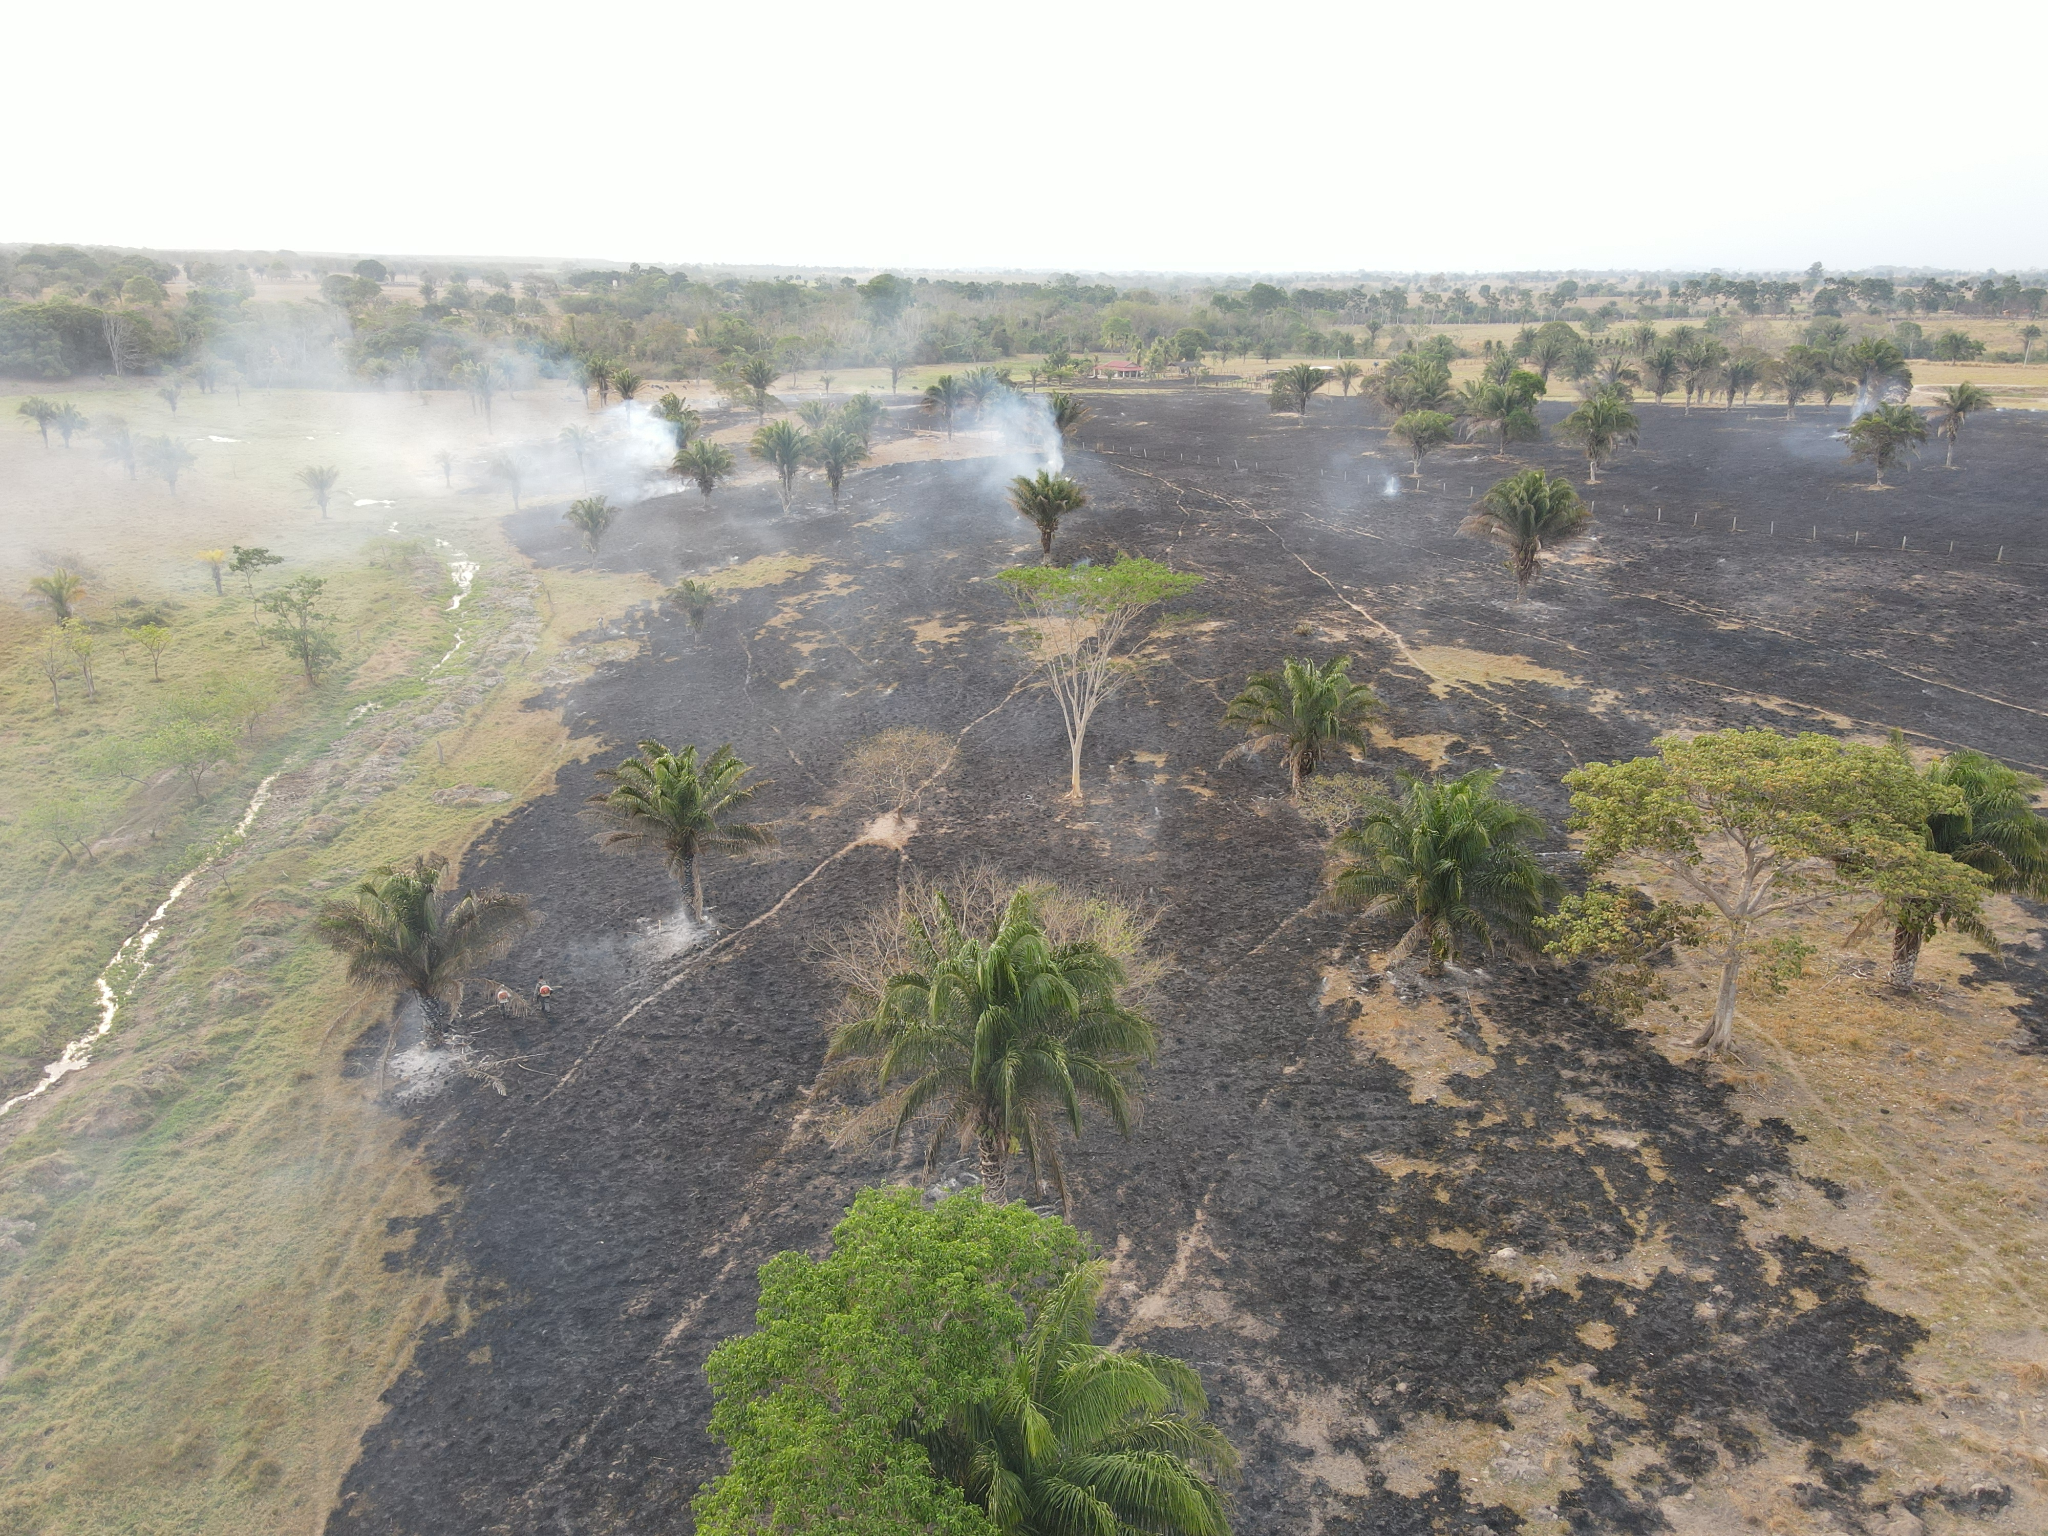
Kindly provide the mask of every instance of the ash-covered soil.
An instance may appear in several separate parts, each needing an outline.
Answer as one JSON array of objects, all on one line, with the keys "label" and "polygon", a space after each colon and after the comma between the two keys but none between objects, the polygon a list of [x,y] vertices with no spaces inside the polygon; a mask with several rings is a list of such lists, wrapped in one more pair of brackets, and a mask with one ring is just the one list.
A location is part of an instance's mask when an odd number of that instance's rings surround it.
[{"label": "ash-covered soil", "polygon": [[[783,551],[817,563],[723,603],[699,640],[672,614],[638,613],[642,653],[548,703],[609,746],[493,834],[465,874],[531,893],[547,917],[524,965],[562,990],[555,1016],[493,1023],[491,1049],[527,1056],[506,1097],[469,1083],[417,1113],[420,1145],[459,1196],[398,1262],[454,1267],[459,1321],[424,1339],[345,1485],[333,1532],[686,1531],[692,1493],[719,1468],[700,1365],[713,1343],[750,1325],[756,1265],[782,1247],[816,1248],[856,1188],[913,1166],[827,1143],[807,1102],[833,994],[814,957],[818,939],[895,894],[899,878],[991,862],[1010,874],[1116,891],[1158,910],[1164,1050],[1131,1143],[1094,1129],[1076,1156],[1079,1221],[1116,1260],[1118,1335],[1198,1361],[1246,1466],[1235,1522],[1244,1533],[1739,1530],[1744,1469],[1768,1469],[1817,1529],[1888,1530],[1905,1515],[2001,1518],[1999,1488],[1882,1490],[1840,1450],[1859,1413],[1902,1394],[1922,1323],[1875,1306],[1855,1262],[1799,1240],[1748,1240],[1740,1208],[1798,1190],[1787,1123],[1745,1123],[1713,1075],[1589,1017],[1568,974],[1504,967],[1403,996],[1368,961],[1392,932],[1318,908],[1321,843],[1289,808],[1276,765],[1228,764],[1219,713],[1251,669],[1349,651],[1391,706],[1373,770],[1499,765],[1506,787],[1561,823],[1559,775],[1578,762],[1638,752],[1670,726],[1904,730],[1925,746],[1973,745],[2039,769],[2044,760],[2040,566],[1992,563],[1987,545],[2041,546],[2036,478],[2045,423],[2015,414],[1972,420],[1953,475],[1931,454],[1890,493],[1865,492],[1822,416],[1645,408],[1644,444],[1602,476],[1599,540],[1554,566],[1522,607],[1492,550],[1453,536],[1468,490],[1510,469],[1471,449],[1441,455],[1415,494],[1359,401],[1318,400],[1306,426],[1269,416],[1259,397],[1148,389],[1105,398],[1071,466],[1095,499],[1059,538],[1061,559],[1138,552],[1204,575],[1161,665],[1092,729],[1083,808],[1063,802],[1065,745],[1051,700],[1020,688],[993,572],[1036,556],[1035,536],[1003,504],[995,460],[908,465],[854,476],[836,512],[815,486],[787,516],[764,492],[649,501],[624,519],[601,563],[673,577]],[[708,867],[720,948],[675,955],[677,896],[657,862],[602,854],[579,807],[597,768],[643,737],[734,746],[776,781],[759,803],[783,838],[776,857]],[[954,763],[911,810],[918,829],[901,849],[857,842],[869,810],[844,803],[834,776],[853,741],[907,723],[958,737]],[[517,540],[542,567],[586,560],[550,508],[515,521]]]}]

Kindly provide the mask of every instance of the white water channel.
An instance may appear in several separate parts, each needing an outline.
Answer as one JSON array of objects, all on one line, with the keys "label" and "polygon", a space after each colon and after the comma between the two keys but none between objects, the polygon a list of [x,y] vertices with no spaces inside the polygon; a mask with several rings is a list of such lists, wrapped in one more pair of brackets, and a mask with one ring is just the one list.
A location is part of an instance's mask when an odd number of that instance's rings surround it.
[{"label": "white water channel", "polygon": [[68,1044],[58,1059],[44,1066],[42,1079],[33,1088],[0,1104],[0,1115],[4,1115],[22,1103],[41,1096],[63,1078],[90,1065],[96,1043],[111,1030],[121,1006],[129,1000],[152,965],[148,955],[160,936],[166,916],[205,868],[230,855],[229,841],[243,838],[267,800],[277,775],[272,774],[259,783],[240,821],[216,851],[181,877],[141,928],[127,938],[94,980],[100,1015],[96,1028]]},{"label": "white water channel", "polygon": [[[469,593],[480,568],[478,563],[467,558],[463,551],[455,550],[448,562],[456,590],[448,606],[448,611],[458,611]],[[430,676],[448,662],[464,646],[465,638],[462,628],[457,626],[454,643],[429,672]],[[437,539],[437,543],[446,543]]]}]

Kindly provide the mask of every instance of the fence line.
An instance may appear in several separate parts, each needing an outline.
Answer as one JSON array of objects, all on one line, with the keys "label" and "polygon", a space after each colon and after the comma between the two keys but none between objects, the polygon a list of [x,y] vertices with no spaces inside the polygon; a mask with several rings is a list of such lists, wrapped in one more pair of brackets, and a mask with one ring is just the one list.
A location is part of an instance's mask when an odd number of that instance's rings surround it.
[{"label": "fence line", "polygon": [[[1814,520],[1762,519],[1763,525],[1742,526],[1741,514],[1729,514],[1726,528],[1720,526],[1718,513],[1706,519],[1696,510],[1688,521],[1676,516],[1666,518],[1662,506],[1634,507],[1622,503],[1618,514],[1631,520],[1647,519],[1650,525],[1675,534],[1693,533],[1776,539],[1825,547],[1837,545],[1857,551],[1941,555],[1993,564],[2034,568],[2048,566],[2048,549],[1957,540],[1923,531],[1901,533],[1894,545],[1891,533],[1832,525],[1824,527]],[[1393,478],[1402,482],[1401,494],[1427,494],[1433,484],[1437,494],[1452,494],[1452,482],[1445,479],[1426,480],[1411,488],[1409,475],[1396,470],[1352,474],[1315,469],[1313,476],[1298,467],[1267,466],[1261,461],[1163,447],[1155,454],[1148,445],[1118,448],[1096,441],[1092,450],[1105,457],[1133,457],[1148,462],[1191,463],[1262,475],[1290,482],[1314,479],[1332,483],[1371,486]],[[1477,484],[1468,484],[1467,499],[1477,497]],[[1590,510],[1598,516],[1598,498],[1590,500]]]}]

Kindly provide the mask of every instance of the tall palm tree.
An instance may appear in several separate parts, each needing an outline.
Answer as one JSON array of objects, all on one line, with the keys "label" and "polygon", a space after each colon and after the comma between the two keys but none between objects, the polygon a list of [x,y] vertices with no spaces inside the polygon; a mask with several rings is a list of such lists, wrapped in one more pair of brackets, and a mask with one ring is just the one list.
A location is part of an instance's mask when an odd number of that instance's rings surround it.
[{"label": "tall palm tree", "polygon": [[1404,445],[1411,454],[1413,479],[1421,480],[1423,461],[1429,453],[1452,442],[1456,431],[1456,419],[1447,413],[1430,410],[1409,411],[1399,417],[1388,430],[1390,439]]},{"label": "tall palm tree", "polygon": [[1589,485],[1598,484],[1599,463],[1611,457],[1622,444],[1634,445],[1639,440],[1639,420],[1618,392],[1603,390],[1585,401],[1559,424],[1558,431],[1562,438],[1581,447],[1587,462]]},{"label": "tall palm tree", "polygon": [[1013,479],[1009,491],[1010,502],[1020,515],[1035,524],[1039,531],[1043,554],[1050,555],[1055,537],[1064,516],[1085,506],[1089,500],[1085,490],[1068,476],[1042,469],[1034,476],[1018,476]]},{"label": "tall palm tree", "polygon": [[1198,1373],[1183,1361],[1142,1351],[1122,1351],[1092,1343],[1099,1299],[1110,1266],[1098,1259],[1073,1268],[1042,1300],[995,1396],[964,1412],[925,1440],[935,1470],[986,1512],[1003,1536],[1078,1536],[1082,1533],[1149,1533],[1153,1536],[1230,1536],[1219,1483],[1236,1472],[1237,1456],[1208,1414]]},{"label": "tall palm tree", "polygon": [[87,587],[84,578],[66,568],[57,567],[46,577],[33,578],[28,584],[31,591],[44,600],[51,608],[54,620],[60,625],[71,619],[75,604]]},{"label": "tall palm tree", "polygon": [[294,478],[315,498],[323,520],[327,518],[330,495],[338,481],[338,469],[333,466],[309,466],[296,472]]},{"label": "tall palm tree", "polygon": [[59,409],[55,403],[39,396],[31,396],[21,401],[17,406],[17,414],[27,419],[39,431],[45,448],[49,447],[49,430]]},{"label": "tall palm tree", "polygon": [[1083,1100],[1098,1106],[1126,1138],[1133,1122],[1139,1068],[1157,1052],[1152,1021],[1120,1000],[1127,976],[1122,965],[1091,940],[1055,944],[1047,935],[1029,889],[1015,891],[984,937],[965,932],[942,896],[930,921],[913,913],[905,916],[911,968],[891,979],[868,1013],[835,1029],[825,1059],[865,1068],[882,1100],[855,1122],[855,1130],[888,1126],[892,1148],[918,1121],[932,1121],[926,1164],[935,1170],[954,1138],[974,1144],[985,1201],[1005,1201],[1012,1148],[1023,1152],[1034,1186],[1049,1178],[1066,1203],[1067,1187],[1057,1139],[1060,1122],[1080,1136]]},{"label": "tall palm tree", "polygon": [[1226,707],[1223,725],[1243,730],[1250,738],[1229,755],[1246,755],[1276,748],[1282,752],[1289,768],[1291,793],[1299,795],[1304,779],[1318,772],[1325,754],[1339,746],[1367,747],[1365,724],[1383,711],[1382,702],[1368,685],[1348,679],[1349,656],[1339,656],[1318,667],[1314,662],[1286,658],[1280,671],[1251,675],[1244,690]]},{"label": "tall palm tree", "polygon": [[695,923],[705,921],[699,860],[708,853],[774,845],[775,837],[765,827],[732,819],[730,813],[747,804],[769,781],[742,783],[751,770],[725,743],[700,762],[695,744],[674,752],[652,739],[639,742],[638,754],[596,775],[614,788],[588,797],[587,803],[616,828],[601,840],[604,846],[651,846],[661,852],[672,875],[687,888],[690,915]]},{"label": "tall palm tree", "polygon": [[1843,372],[1856,384],[1855,414],[1860,415],[1880,403],[1882,395],[1894,387],[1911,388],[1912,375],[1900,348],[1890,339],[1882,337],[1867,337],[1847,348],[1843,356]]},{"label": "tall palm tree", "polygon": [[89,419],[71,401],[58,404],[48,423],[58,431],[65,447],[70,448],[73,433],[86,429],[90,424]]},{"label": "tall palm tree", "polygon": [[786,511],[792,499],[795,477],[802,467],[808,455],[811,439],[800,427],[785,419],[759,427],[749,443],[752,456],[773,468],[777,476],[780,499]]},{"label": "tall palm tree", "polygon": [[376,869],[355,887],[352,900],[329,900],[318,910],[313,927],[320,938],[347,958],[349,981],[413,992],[421,1005],[429,1045],[438,1045],[463,981],[480,967],[507,952],[533,917],[525,897],[499,890],[471,891],[445,909],[437,888],[448,862],[438,854]]},{"label": "tall palm tree", "polygon": [[695,638],[700,640],[703,626],[718,598],[717,589],[707,582],[684,577],[671,587],[666,595],[668,599],[682,610]]},{"label": "tall palm tree", "polygon": [[1316,364],[1300,363],[1279,370],[1273,377],[1270,392],[1273,410],[1290,410],[1305,419],[1312,396],[1332,378],[1330,371]]},{"label": "tall palm tree", "polygon": [[612,365],[608,359],[596,354],[587,354],[578,361],[578,379],[587,396],[589,391],[596,390],[599,396],[601,410],[608,403],[612,377]]},{"label": "tall palm tree", "polygon": [[1810,348],[1796,346],[1788,348],[1784,357],[1769,365],[1766,376],[1768,384],[1784,396],[1787,404],[1787,420],[1794,419],[1797,403],[1816,391],[1820,381],[1823,365]]},{"label": "tall palm tree", "polygon": [[653,408],[653,414],[668,423],[673,434],[675,450],[679,452],[686,448],[701,428],[702,416],[672,391],[663,394]]},{"label": "tall palm tree", "polygon": [[848,428],[859,434],[863,445],[872,447],[873,432],[886,415],[886,408],[869,393],[863,391],[850,397],[840,408],[840,418]]},{"label": "tall palm tree", "polygon": [[559,438],[571,451],[578,462],[579,478],[587,491],[587,456],[597,444],[596,433],[570,424],[561,429]]},{"label": "tall palm tree", "polygon": [[1939,391],[1935,398],[1934,430],[1946,441],[1945,469],[1953,469],[1953,455],[1956,441],[1968,415],[1992,405],[1992,396],[1980,387],[1966,381]]},{"label": "tall palm tree", "polygon": [[621,366],[613,371],[611,380],[612,386],[620,396],[626,420],[630,423],[631,407],[635,397],[644,384],[642,377]]},{"label": "tall palm tree", "polygon": [[101,418],[97,435],[107,456],[125,467],[129,479],[133,482],[137,474],[138,445],[124,418],[117,415],[108,415]]},{"label": "tall palm tree", "polygon": [[1508,377],[1498,382],[1483,379],[1468,383],[1460,397],[1460,414],[1465,430],[1470,433],[1492,433],[1496,438],[1496,458],[1506,459],[1506,446],[1509,441],[1531,441],[1540,436],[1540,425],[1533,411],[1533,396],[1513,381],[1519,379],[1537,385],[1536,375],[1510,369]]},{"label": "tall palm tree", "polygon": [[1465,953],[1491,954],[1502,941],[1518,949],[1533,948],[1533,923],[1562,890],[1526,845],[1546,830],[1541,819],[1493,789],[1500,770],[1482,769],[1444,780],[1402,776],[1402,793],[1370,801],[1356,824],[1339,834],[1333,846],[1342,863],[1332,878],[1331,899],[1335,905],[1392,915],[1410,924],[1392,959],[1426,948],[1428,972],[1439,975],[1445,963]]},{"label": "tall palm tree", "polygon": [[1062,438],[1073,438],[1093,415],[1093,410],[1080,397],[1070,393],[1055,392],[1047,395],[1047,403],[1056,429]]},{"label": "tall palm tree", "polygon": [[1682,369],[1682,360],[1678,349],[1668,343],[1660,343],[1652,346],[1641,354],[1638,368],[1643,386],[1651,393],[1659,405],[1678,382]]},{"label": "tall palm tree", "polygon": [[869,450],[858,433],[851,428],[836,421],[828,421],[824,428],[809,439],[809,461],[824,472],[835,504],[846,471],[869,458]]},{"label": "tall palm tree", "polygon": [[834,409],[827,401],[820,399],[800,403],[796,409],[796,417],[807,429],[815,433],[820,430],[837,415]]},{"label": "tall palm tree", "polygon": [[991,399],[996,397],[1004,390],[1003,382],[992,367],[984,365],[971,370],[961,378],[962,391],[977,416],[985,412]]},{"label": "tall palm tree", "polygon": [[1518,602],[1536,575],[1541,552],[1584,535],[1588,530],[1589,516],[1567,479],[1535,468],[1509,476],[1491,486],[1457,530],[1466,536],[1492,539],[1508,547],[1510,564],[1516,578]]},{"label": "tall palm tree", "polygon": [[725,445],[701,438],[675,455],[672,465],[674,471],[693,480],[707,502],[719,480],[730,475],[735,467],[735,457]]},{"label": "tall palm tree", "polygon": [[[1961,793],[1961,809],[1929,818],[1926,844],[1986,876],[1990,891],[2039,899],[2048,896],[2048,820],[2032,804],[2041,782],[1981,753],[1966,749],[1942,757],[1929,766],[1924,776],[1931,782],[1956,789]],[[1973,908],[1943,902],[1910,899],[1882,902],[1859,928],[1880,920],[1892,925],[1890,984],[1901,991],[1912,988],[1921,947],[1941,927],[1954,927],[1998,951],[1998,939]],[[1894,734],[1894,746],[1903,752],[1903,736]]]},{"label": "tall palm tree", "polygon": [[577,530],[581,541],[586,550],[594,554],[599,551],[603,539],[617,517],[619,509],[610,504],[607,497],[601,494],[574,500],[563,515],[564,520]]},{"label": "tall palm tree", "polygon": [[1907,447],[1924,443],[1928,435],[1926,423],[1919,413],[1903,403],[1883,402],[1857,418],[1850,426],[1848,436],[1852,457],[1871,461],[1875,469],[1875,485],[1883,488],[1885,473]]},{"label": "tall palm tree", "polygon": [[965,391],[958,379],[949,374],[942,375],[923,391],[923,409],[943,416],[947,437],[952,437],[954,415],[966,398]]},{"label": "tall palm tree", "polygon": [[1697,334],[1690,337],[1679,349],[1679,376],[1684,386],[1686,410],[1688,414],[1696,395],[1703,405],[1710,397],[1712,389],[1728,356],[1727,349],[1717,338]]},{"label": "tall palm tree", "polygon": [[1581,346],[1576,335],[1567,325],[1555,330],[1547,326],[1531,340],[1526,356],[1548,388],[1552,372],[1569,365]]},{"label": "tall palm tree", "polygon": [[745,388],[750,400],[757,413],[757,423],[765,421],[766,410],[775,402],[770,390],[782,371],[774,361],[765,357],[750,357],[740,364],[734,375]]},{"label": "tall palm tree", "polygon": [[1397,417],[1418,413],[1448,411],[1456,399],[1447,365],[1435,356],[1412,352],[1403,354],[1371,377],[1363,388]]},{"label": "tall palm tree", "polygon": [[1362,377],[1365,371],[1360,364],[1347,358],[1341,361],[1330,370],[1331,377],[1339,382],[1341,393],[1347,398],[1354,383]]},{"label": "tall palm tree", "polygon": [[138,446],[138,456],[153,474],[164,480],[171,493],[175,496],[179,479],[183,472],[197,461],[184,443],[166,435],[143,440]]},{"label": "tall palm tree", "polygon": [[1738,392],[1746,398],[1762,379],[1762,359],[1750,354],[1738,353],[1731,356],[1722,366],[1717,375],[1718,386],[1726,395],[1725,409],[1731,412]]},{"label": "tall palm tree", "polygon": [[2021,329],[2020,336],[2023,342],[2022,364],[2031,363],[2031,347],[2042,338],[2043,332],[2041,325],[2029,324]]}]

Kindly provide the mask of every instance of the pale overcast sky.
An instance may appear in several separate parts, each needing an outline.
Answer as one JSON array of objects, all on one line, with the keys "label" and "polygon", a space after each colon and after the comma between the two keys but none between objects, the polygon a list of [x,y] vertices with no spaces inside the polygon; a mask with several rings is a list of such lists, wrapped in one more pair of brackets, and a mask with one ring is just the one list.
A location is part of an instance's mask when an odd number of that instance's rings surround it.
[{"label": "pale overcast sky", "polygon": [[1916,265],[2009,269],[2048,266],[2048,160],[2037,76],[2042,5],[1405,5],[913,5],[301,6],[228,0],[196,9],[122,2],[84,10],[44,5],[9,22],[12,146],[0,208],[0,239],[211,248],[602,258],[653,262],[1144,271],[1465,270]]}]

